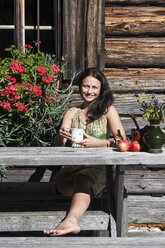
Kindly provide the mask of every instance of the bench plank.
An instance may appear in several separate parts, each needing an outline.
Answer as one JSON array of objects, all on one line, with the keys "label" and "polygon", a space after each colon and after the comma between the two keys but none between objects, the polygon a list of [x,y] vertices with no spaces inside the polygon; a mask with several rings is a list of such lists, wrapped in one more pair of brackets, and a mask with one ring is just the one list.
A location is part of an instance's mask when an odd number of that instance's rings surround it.
[{"label": "bench plank", "polygon": [[12,248],[24,248],[22,247],[31,248],[46,248],[44,247],[51,248],[57,247],[62,248],[66,248],[70,247],[77,248],[83,247],[88,248],[109,248],[107,247],[116,248],[120,247],[127,248],[131,247],[138,248],[142,247],[145,248],[149,248],[154,247],[161,248],[165,247],[165,237],[160,237],[159,239],[155,237],[145,237],[141,238],[137,237],[119,238],[97,237],[54,237],[56,238],[50,237],[1,237],[0,240],[0,247],[5,248],[9,247]]},{"label": "bench plank", "polygon": [[124,185],[126,189],[127,194],[165,194],[165,170],[160,170],[156,171],[148,170],[147,171],[143,170],[139,171],[141,170],[131,170],[130,171],[126,171],[124,177]]},{"label": "bench plank", "polygon": [[165,196],[159,197],[154,197],[147,195],[128,195],[127,198],[127,202],[128,222],[133,223],[155,223],[164,224],[165,222]]},{"label": "bench plank", "polygon": [[[51,229],[58,225],[64,217],[65,217],[66,213],[65,211],[44,211],[38,212],[33,211],[31,212],[0,212],[0,230],[1,232],[24,231],[41,231],[45,229]],[[108,229],[109,219],[109,215],[106,213],[102,211],[86,211],[86,213],[80,218],[80,222],[81,230],[106,230]]]}]

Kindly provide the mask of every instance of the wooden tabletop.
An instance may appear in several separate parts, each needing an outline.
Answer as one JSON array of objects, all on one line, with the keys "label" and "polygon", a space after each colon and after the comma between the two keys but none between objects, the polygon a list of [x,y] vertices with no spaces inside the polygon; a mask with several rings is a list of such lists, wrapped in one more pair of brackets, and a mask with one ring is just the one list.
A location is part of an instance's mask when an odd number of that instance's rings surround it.
[{"label": "wooden tabletop", "polygon": [[24,148],[18,147],[0,147],[0,165],[27,166],[44,166],[75,165],[130,165],[128,164],[135,165],[158,165],[163,168],[165,168],[165,146],[163,149],[163,153],[155,154],[144,152],[129,152],[131,151],[124,152],[120,152],[113,148],[106,147],[102,148],[101,147],[95,148],[81,148],[59,147],[22,147]]}]

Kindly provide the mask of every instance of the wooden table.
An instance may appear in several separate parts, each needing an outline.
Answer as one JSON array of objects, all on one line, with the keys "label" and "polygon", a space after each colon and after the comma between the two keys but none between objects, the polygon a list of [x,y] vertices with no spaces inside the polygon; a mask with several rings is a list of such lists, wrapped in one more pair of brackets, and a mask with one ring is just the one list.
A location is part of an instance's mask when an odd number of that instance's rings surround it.
[{"label": "wooden table", "polygon": [[[117,191],[116,199],[117,201],[116,218],[117,224],[117,236],[125,236],[124,232],[125,224],[125,217],[123,213],[124,204],[123,199],[124,190],[123,179],[123,171],[131,168],[135,169],[158,168],[165,168],[165,147],[162,154],[152,154],[144,152],[118,152],[117,150],[110,148],[80,148],[58,147],[31,147],[27,148],[9,147],[4,148],[0,148],[0,164],[8,166],[17,166],[21,167],[32,166],[38,167],[39,166],[56,166],[63,165],[67,166],[74,165],[78,166],[79,165],[107,165],[108,174],[112,166],[116,165],[117,169],[117,183],[116,187]],[[110,192],[108,197],[112,197],[112,192]],[[112,207],[110,211],[113,209]]]}]

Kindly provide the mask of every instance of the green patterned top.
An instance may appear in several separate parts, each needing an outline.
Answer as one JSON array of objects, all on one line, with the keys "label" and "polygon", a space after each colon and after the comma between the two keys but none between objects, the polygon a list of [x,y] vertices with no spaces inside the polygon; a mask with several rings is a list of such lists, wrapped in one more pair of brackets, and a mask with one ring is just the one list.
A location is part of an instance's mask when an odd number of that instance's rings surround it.
[{"label": "green patterned top", "polygon": [[[107,125],[105,120],[103,116],[96,120],[92,122],[85,124],[83,118],[81,114],[81,109],[78,109],[73,118],[71,128],[82,128],[88,135],[101,139],[106,139],[107,137]],[[81,145],[75,144],[71,145],[74,147],[81,147]]]}]

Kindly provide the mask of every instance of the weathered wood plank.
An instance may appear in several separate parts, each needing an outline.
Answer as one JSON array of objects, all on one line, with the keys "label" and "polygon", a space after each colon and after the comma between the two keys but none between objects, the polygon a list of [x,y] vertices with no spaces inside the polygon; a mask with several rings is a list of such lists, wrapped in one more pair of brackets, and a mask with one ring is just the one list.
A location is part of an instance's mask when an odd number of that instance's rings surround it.
[{"label": "weathered wood plank", "polygon": [[30,248],[36,247],[45,248],[45,247],[50,248],[56,247],[63,248],[73,247],[73,248],[77,247],[78,248],[83,247],[88,248],[92,247],[93,248],[97,247],[98,248],[106,248],[110,247],[113,248],[117,248],[121,247],[126,248],[132,247],[137,248],[141,247],[146,248],[154,247],[159,248],[163,248],[165,245],[165,238],[160,236],[159,240],[157,237],[140,237],[142,238],[136,237],[119,238],[99,237],[54,237],[56,238],[50,237],[1,237],[0,239],[0,243],[1,247],[5,248],[8,247],[15,248],[19,248],[23,247]]},{"label": "weathered wood plank", "polygon": [[110,7],[106,7],[105,12],[105,32],[106,36],[119,35],[119,36],[124,35],[128,35],[126,36],[133,35],[131,36],[140,35],[162,36],[164,36],[165,32],[165,17],[164,13],[165,11],[165,7],[161,7],[151,6],[153,7],[145,6],[123,6],[125,7],[119,6],[112,6]]},{"label": "weathered wood plank", "polygon": [[[0,212],[0,230],[1,232],[18,231],[41,231],[45,229],[51,229],[58,225],[65,216],[67,212],[61,211],[46,211],[42,212],[36,211],[38,212]],[[86,211],[86,212],[80,219],[80,224],[81,230],[107,230],[108,228],[109,219],[109,215],[104,212],[100,211]]]},{"label": "weathered wood plank", "polygon": [[153,4],[157,5],[160,4],[164,4],[164,0],[106,0],[105,3],[106,5],[113,4],[117,4],[121,3],[124,4],[122,3],[127,4],[132,4],[130,5],[135,4]]},{"label": "weathered wood plank", "polygon": [[64,79],[70,79],[73,73],[84,69],[87,67],[100,67],[103,71],[105,62],[104,59],[104,14],[105,4],[104,0],[93,0],[89,1],[79,0],[75,1],[69,0],[63,2],[63,54],[66,58],[67,63],[65,72]]},{"label": "weathered wood plank", "polygon": [[165,94],[165,69],[161,68],[122,68],[124,69],[118,68],[105,68],[105,75],[110,85],[111,89],[115,92],[132,92],[130,91],[145,92],[164,92]]},{"label": "weathered wood plank", "polygon": [[158,232],[150,231],[148,232],[144,231],[146,232],[142,231],[128,231],[128,237],[141,237],[139,238],[144,237],[146,238],[149,237],[151,238],[154,237],[158,239],[162,237],[165,237],[165,232],[163,231]]},{"label": "weathered wood plank", "polygon": [[101,164],[108,165],[135,165],[139,166],[143,165],[152,168],[155,164],[160,168],[165,168],[165,163],[164,165],[165,157],[165,147],[163,147],[163,152],[158,155],[153,154],[145,152],[130,152],[130,151],[122,153],[117,151],[117,150],[110,147],[84,148],[59,147],[58,147],[0,147],[0,164],[10,165],[22,167],[30,166],[35,167],[48,165],[50,166],[69,165],[67,166],[74,165],[103,165]]},{"label": "weathered wood plank", "polygon": [[125,171],[124,180],[124,185],[126,189],[127,194],[165,194],[165,170],[154,171],[150,170],[145,171],[135,170],[137,171],[132,170],[129,171]]},{"label": "weathered wood plank", "polygon": [[[52,176],[53,172],[53,167],[52,170],[47,169],[43,167],[44,168],[37,168],[39,169],[31,168],[25,168],[23,169],[14,167],[10,167],[9,169],[5,171],[5,177],[2,178],[2,182],[29,182],[31,183],[35,181],[36,182],[48,182],[53,180]],[[22,187],[24,187],[23,185]],[[10,189],[10,186],[9,187]]]},{"label": "weathered wood plank", "polygon": [[[39,182],[28,182],[24,183],[20,175],[17,182],[12,182],[8,183],[6,182],[4,183],[0,183],[0,195],[1,195],[0,199],[0,203],[4,201],[8,201],[10,202],[18,200],[21,201],[26,200],[24,201],[33,200],[37,201],[42,200],[50,200],[55,199],[55,195],[53,192],[53,182],[49,183],[50,182],[43,182],[45,183]],[[10,178],[7,180],[10,181]],[[7,170],[10,171],[10,169]]]},{"label": "weathered wood plank", "polygon": [[127,204],[128,210],[127,208],[128,214],[128,222],[131,223],[157,223],[161,224],[165,223],[165,196],[159,197],[155,197],[144,195],[128,195],[127,198]]},{"label": "weathered wood plank", "polygon": [[117,37],[114,37],[110,38],[106,38],[105,41],[106,58],[105,63],[106,63],[106,67],[138,67],[164,67],[165,65],[165,58],[164,54],[165,48],[165,38],[163,37],[151,38],[139,38],[133,37],[125,38]]}]

